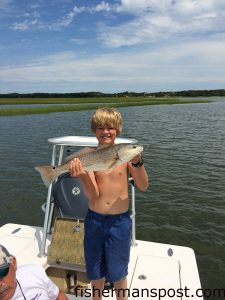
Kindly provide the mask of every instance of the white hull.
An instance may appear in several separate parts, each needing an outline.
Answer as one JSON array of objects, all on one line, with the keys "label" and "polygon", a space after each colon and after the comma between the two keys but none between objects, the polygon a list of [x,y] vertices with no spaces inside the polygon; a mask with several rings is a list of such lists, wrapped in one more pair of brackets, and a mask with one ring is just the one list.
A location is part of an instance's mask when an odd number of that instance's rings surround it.
[{"label": "white hull", "polygon": [[[194,251],[190,248],[164,244],[136,240],[136,245],[131,247],[131,256],[129,265],[128,284],[130,296],[129,299],[160,299],[154,295],[161,293],[161,299],[188,299],[191,295],[191,299],[204,299],[195,295],[196,291],[201,288],[197,266]],[[0,241],[11,253],[17,257],[18,265],[33,263],[43,266],[46,270],[50,267],[47,262],[47,256],[40,257],[41,242],[43,235],[43,228],[39,227],[35,227],[17,224],[6,224],[0,228]],[[106,291],[104,299],[115,299],[115,296],[111,297],[112,292],[108,291],[108,295]],[[46,242],[46,252],[48,252],[51,236],[48,234]],[[71,295],[70,299],[84,299],[86,298],[76,297]],[[169,255],[172,249],[173,255]],[[169,294],[164,296],[165,292]],[[183,293],[183,297],[181,298],[181,293]],[[147,297],[151,295],[155,297]],[[199,290],[199,295],[202,293]]]}]

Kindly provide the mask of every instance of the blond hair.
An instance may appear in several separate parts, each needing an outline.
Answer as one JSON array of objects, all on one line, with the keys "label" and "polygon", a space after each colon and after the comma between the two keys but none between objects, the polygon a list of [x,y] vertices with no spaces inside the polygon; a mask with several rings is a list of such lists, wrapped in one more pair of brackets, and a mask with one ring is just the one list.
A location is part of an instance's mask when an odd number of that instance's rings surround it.
[{"label": "blond hair", "polygon": [[117,134],[118,135],[122,130],[122,119],[121,115],[119,111],[113,108],[109,108],[105,107],[106,108],[100,108],[95,111],[92,116],[91,127],[92,131],[95,132],[98,127],[112,127],[116,130]]}]

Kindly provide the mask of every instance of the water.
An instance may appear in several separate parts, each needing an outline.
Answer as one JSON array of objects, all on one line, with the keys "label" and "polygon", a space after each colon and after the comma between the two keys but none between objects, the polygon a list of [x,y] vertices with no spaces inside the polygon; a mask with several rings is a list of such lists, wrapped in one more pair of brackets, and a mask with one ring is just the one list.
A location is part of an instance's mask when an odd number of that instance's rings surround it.
[{"label": "water", "polygon": [[[225,101],[220,101],[206,104],[170,105],[121,108],[123,119],[123,137],[137,138],[144,147],[144,160],[147,171],[150,175],[151,185],[147,193],[137,192],[137,239],[188,246],[194,249],[196,256],[203,288],[225,288],[225,260],[224,243],[225,221],[225,182],[224,178],[225,162],[224,156],[225,150]],[[0,205],[1,209],[0,225],[10,222],[35,225],[42,225],[44,216],[40,209],[41,204],[46,201],[47,191],[33,166],[40,164],[51,164],[51,145],[47,142],[47,138],[68,135],[91,135],[89,125],[92,111],[54,113],[46,115],[31,115],[0,118],[0,132],[1,136],[0,161],[1,174],[0,179]]]}]

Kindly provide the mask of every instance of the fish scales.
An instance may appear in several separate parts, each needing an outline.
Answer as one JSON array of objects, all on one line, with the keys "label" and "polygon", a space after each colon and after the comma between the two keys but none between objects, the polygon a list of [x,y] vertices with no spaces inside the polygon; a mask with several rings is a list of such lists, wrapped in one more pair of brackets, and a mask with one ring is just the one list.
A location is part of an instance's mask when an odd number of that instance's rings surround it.
[{"label": "fish scales", "polygon": [[[101,149],[89,153],[83,154],[77,156],[80,160],[84,169],[87,171],[96,171],[101,170],[108,166],[112,165],[115,161],[117,157],[117,148],[115,144],[115,147],[108,149],[109,147]],[[70,165],[70,161],[58,167],[55,168],[60,172],[68,171]]]},{"label": "fish scales", "polygon": [[[73,157],[78,157],[80,160],[85,171],[102,171],[106,170],[111,169],[123,163],[130,161],[134,157],[139,154],[143,151],[143,147],[139,145],[125,144],[116,144],[92,151],[92,152],[81,154]],[[38,166],[34,168],[41,174],[42,179],[46,186],[53,182],[57,177],[64,173],[69,172],[70,168],[70,162],[73,158],[72,157],[69,161],[59,166]]]},{"label": "fish scales", "polygon": [[113,164],[116,160],[118,156],[117,153],[117,145],[114,146],[116,147],[109,147],[101,149],[98,150],[100,151],[96,151],[82,155],[78,158],[80,159],[85,170],[96,171],[100,170],[105,168],[105,166],[109,166]]}]

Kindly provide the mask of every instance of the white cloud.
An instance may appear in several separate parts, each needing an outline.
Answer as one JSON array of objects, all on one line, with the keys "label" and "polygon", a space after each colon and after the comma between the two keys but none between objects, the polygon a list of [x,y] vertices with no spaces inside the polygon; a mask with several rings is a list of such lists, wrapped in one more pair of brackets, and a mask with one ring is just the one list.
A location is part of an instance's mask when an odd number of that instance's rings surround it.
[{"label": "white cloud", "polygon": [[[90,14],[97,13],[105,11],[108,12],[113,11],[117,11],[118,5],[119,4],[110,4],[104,1],[100,2],[102,3],[95,5],[97,6],[80,6],[82,7],[75,6],[66,14],[57,20],[53,22],[47,22],[43,20],[41,20],[41,16],[40,12],[35,11],[33,12],[27,12],[23,15],[27,18],[30,17],[30,19],[33,17],[34,18],[39,18],[38,22],[33,22],[36,20],[25,20],[21,22],[16,22],[10,27],[14,30],[23,31],[31,29],[40,30],[45,30],[49,31],[54,30],[60,30],[71,25],[75,19],[76,15],[83,13],[88,13]],[[33,4],[32,9],[37,8],[40,6],[34,6]]]},{"label": "white cloud", "polygon": [[128,46],[148,43],[165,40],[171,38],[176,38],[198,34],[221,30],[221,31],[225,31],[225,1],[220,0],[216,1],[210,0],[155,0],[122,0],[118,11],[127,12],[134,15],[134,20],[118,25],[107,26],[103,24],[100,24],[99,29],[99,40],[108,47],[115,47]]},{"label": "white cloud", "polygon": [[[22,65],[4,67],[0,71],[0,80],[2,86],[14,83],[25,87],[39,84],[55,86],[72,84],[80,86],[95,86],[98,90],[122,87],[123,90],[149,90],[153,86],[157,87],[156,90],[162,90],[167,86],[189,85],[200,89],[204,83],[208,88],[213,83],[224,86],[225,71],[223,67],[225,63],[225,0],[219,0],[122,0],[112,4],[104,0],[95,6],[75,6],[61,17],[55,18],[52,22],[44,20],[40,9],[39,14],[34,15],[35,11],[27,12],[25,20],[21,22],[15,22],[11,28],[18,31],[25,31],[31,29],[46,30],[59,30],[71,26],[78,14],[93,14],[92,19],[93,24],[91,30],[98,29],[98,38],[101,42],[96,41],[94,52],[91,48],[94,44],[88,43],[89,36],[77,34],[67,36],[69,44],[65,44],[65,49],[75,48],[75,44],[81,45],[86,43],[84,53],[64,52],[49,56],[42,57]],[[107,18],[107,26],[105,22],[106,18],[101,18],[101,12],[118,17],[119,22],[115,23],[113,18]],[[104,49],[105,54],[101,54],[101,43],[109,49]],[[94,22],[96,13],[98,27]]]},{"label": "white cloud", "polygon": [[60,82],[63,86],[63,82],[84,83],[91,82],[103,88],[112,84],[124,82],[124,89],[129,86],[133,90],[137,90],[141,87],[146,86],[145,91],[152,85],[159,85],[162,87],[171,84],[177,85],[187,83],[209,83],[215,82],[223,84],[225,76],[225,70],[221,68],[221,64],[225,66],[225,46],[223,42],[213,42],[204,40],[197,42],[192,42],[174,45],[168,45],[156,52],[152,50],[143,50],[138,53],[123,53],[107,54],[99,56],[94,56],[87,58],[83,58],[71,52],[60,53],[57,55],[40,59],[34,63],[16,67],[6,67],[0,71],[0,83],[5,83],[14,82],[28,84],[41,82],[46,84]]},{"label": "white cloud", "polygon": [[[121,3],[119,7],[118,6],[118,11],[120,11],[130,13],[135,15],[140,14],[141,14],[145,11],[150,9],[149,8],[152,6],[152,2],[154,1],[148,0],[121,0]],[[158,2],[160,2],[159,0]]]},{"label": "white cloud", "polygon": [[71,25],[75,18],[77,14],[84,12],[87,9],[84,7],[78,7],[74,6],[72,10],[57,20],[53,22],[45,21],[41,18],[41,13],[36,11],[28,12],[26,12],[23,16],[27,18],[21,22],[16,22],[10,27],[15,31],[23,31],[32,29],[33,30],[52,31],[57,31],[62,29]]},{"label": "white cloud", "polygon": [[[66,14],[54,22],[48,22],[41,19],[40,12],[35,11],[29,12],[25,12],[26,17],[30,16],[29,21],[25,20],[21,22],[16,22],[10,27],[14,30],[27,30],[31,28],[39,30],[60,30],[71,25],[78,14],[85,13],[92,13],[108,12],[126,14],[133,16],[132,21],[123,22],[121,25],[112,24],[111,26],[106,26],[103,22],[99,28],[99,38],[107,47],[117,47],[129,45],[134,45],[140,43],[144,43],[148,40],[153,41],[157,38],[163,39],[172,34],[187,34],[191,32],[195,33],[200,31],[203,32],[210,30],[214,30],[219,28],[225,30],[225,0],[145,0],[121,0],[113,4],[106,1],[103,1],[94,6],[75,6]],[[0,9],[9,5],[10,0],[0,0]],[[36,18],[40,21],[35,22]],[[32,8],[38,8],[38,5]]]},{"label": "white cloud", "polygon": [[111,10],[111,6],[110,4],[105,2],[106,1],[102,1],[101,3],[97,5],[94,9],[94,11],[98,12],[101,11],[109,11]]},{"label": "white cloud", "polygon": [[37,26],[39,23],[40,22],[36,19],[31,21],[29,20],[25,20],[22,22],[14,23],[11,28],[16,31],[25,31]]}]

